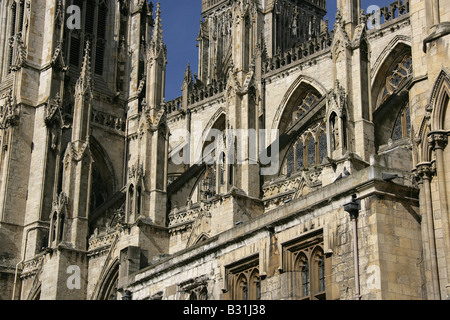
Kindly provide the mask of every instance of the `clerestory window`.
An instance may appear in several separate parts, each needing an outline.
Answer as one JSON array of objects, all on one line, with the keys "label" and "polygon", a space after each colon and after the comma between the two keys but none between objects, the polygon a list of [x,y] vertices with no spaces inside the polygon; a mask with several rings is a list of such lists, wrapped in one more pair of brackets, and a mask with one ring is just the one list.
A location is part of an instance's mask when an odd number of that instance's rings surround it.
[{"label": "clerestory window", "polygon": [[391,96],[411,77],[413,72],[413,68],[412,59],[410,55],[405,55],[401,61],[397,65],[392,72],[390,76],[387,77],[386,82],[384,87],[381,91],[381,103],[383,103]]},{"label": "clerestory window", "polygon": [[287,154],[284,167],[284,172],[288,177],[295,173],[300,171],[303,169],[321,165],[323,161],[328,154],[328,145],[327,141],[326,128],[324,123],[320,123],[314,125],[303,133],[297,140],[290,149]]}]

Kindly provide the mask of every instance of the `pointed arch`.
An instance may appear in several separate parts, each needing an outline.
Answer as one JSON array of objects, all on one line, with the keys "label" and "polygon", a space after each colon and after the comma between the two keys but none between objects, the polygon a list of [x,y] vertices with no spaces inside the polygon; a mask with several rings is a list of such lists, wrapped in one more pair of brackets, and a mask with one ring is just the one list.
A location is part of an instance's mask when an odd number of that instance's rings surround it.
[{"label": "pointed arch", "polygon": [[420,126],[418,132],[416,136],[417,156],[417,161],[416,161],[418,164],[431,162],[432,150],[428,140],[429,128],[429,121],[427,117],[424,117]]},{"label": "pointed arch", "polygon": [[432,112],[431,125],[432,131],[449,130],[450,126],[445,120],[449,117],[448,108],[450,96],[450,74],[446,70],[442,70],[437,78],[434,86],[432,92],[429,105],[430,105],[433,111]]},{"label": "pointed arch", "polygon": [[90,226],[94,226],[96,223],[102,216],[105,212],[102,208],[105,203],[109,200],[119,191],[118,182],[113,163],[107,152],[94,136],[90,136],[90,149],[94,161],[91,174],[92,185],[91,192],[91,203],[89,204],[91,207],[89,218],[89,222]]},{"label": "pointed arch", "polygon": [[380,72],[380,70],[387,60],[392,54],[396,55],[399,50],[403,50],[402,47],[411,47],[412,43],[410,37],[402,35],[398,35],[393,38],[380,54],[376,60],[371,71],[372,88],[374,85],[375,78]]},{"label": "pointed arch", "polygon": [[389,44],[377,60],[376,65],[372,70],[371,74],[372,78],[371,80],[372,96],[372,111],[375,112],[381,105],[380,98],[381,91],[386,87],[386,80],[405,56],[411,56],[411,44],[406,39],[408,38],[396,37]]},{"label": "pointed arch", "polygon": [[207,241],[210,237],[208,234],[204,233],[203,232],[200,236],[199,235],[195,241],[194,241],[193,245],[196,245],[203,242]]},{"label": "pointed arch", "polygon": [[[224,131],[226,126],[226,115],[224,107],[220,107],[211,118],[207,124],[204,128],[202,134],[202,139],[213,138],[210,137],[212,130],[216,129]],[[200,160],[200,162],[203,161],[203,152],[205,149],[212,141],[205,141],[205,144],[197,145],[197,149],[195,151],[196,159],[193,159],[196,161]]]},{"label": "pointed arch", "polygon": [[117,290],[119,271],[119,265],[120,267],[119,259],[115,259],[108,269],[104,276],[98,280],[101,284],[99,288],[98,293],[96,300],[116,300],[117,298],[116,293],[117,295]]},{"label": "pointed arch", "polygon": [[[291,114],[294,107],[297,104],[306,96],[308,92],[312,92],[316,94],[319,98],[326,95],[327,91],[322,85],[312,78],[304,75],[300,75],[294,82],[287,91],[283,98],[279,107],[274,117],[272,125],[272,130],[282,129],[284,127],[288,125],[285,123],[283,127],[283,119],[285,122],[290,113]],[[275,139],[272,136],[271,139]]]},{"label": "pointed arch", "polygon": [[104,174],[108,176],[106,182],[110,187],[111,195],[119,190],[118,183],[117,174],[116,176],[114,165],[111,159],[106,150],[99,142],[95,137],[91,136],[90,139],[91,151],[95,161],[99,163],[103,166]]}]

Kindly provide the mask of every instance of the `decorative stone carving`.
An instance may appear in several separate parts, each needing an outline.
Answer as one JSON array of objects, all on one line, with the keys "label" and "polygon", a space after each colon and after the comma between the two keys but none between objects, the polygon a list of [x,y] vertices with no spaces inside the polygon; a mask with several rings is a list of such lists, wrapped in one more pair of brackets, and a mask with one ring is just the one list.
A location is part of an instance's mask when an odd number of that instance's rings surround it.
[{"label": "decorative stone carving", "polygon": [[5,105],[1,106],[0,107],[0,129],[6,129],[10,127],[15,126],[18,124],[20,114],[19,112],[19,108],[16,103],[15,99],[13,96],[12,88],[6,93],[5,98]]},{"label": "decorative stone carving", "polygon": [[428,141],[431,146],[432,144],[433,149],[445,149],[448,143],[448,134],[445,132],[435,131],[437,132],[431,132],[428,137]]},{"label": "decorative stone carving", "polygon": [[64,14],[65,10],[64,5],[62,0],[58,0],[56,5],[55,18],[55,25],[60,28],[64,25]]},{"label": "decorative stone carving", "polygon": [[431,180],[434,175],[436,174],[436,169],[434,161],[432,165],[432,163],[424,163],[418,164],[416,169],[414,175],[417,181],[419,181],[423,179],[426,179]]},{"label": "decorative stone carving", "polygon": [[68,203],[68,198],[66,194],[64,193],[60,193],[57,197],[53,203],[52,208],[52,213],[55,212],[59,213],[58,214],[62,213],[65,209]]},{"label": "decorative stone carving", "polygon": [[69,68],[66,66],[65,61],[63,54],[63,43],[62,41],[58,41],[58,42],[51,60],[51,66],[63,72],[67,72]]}]

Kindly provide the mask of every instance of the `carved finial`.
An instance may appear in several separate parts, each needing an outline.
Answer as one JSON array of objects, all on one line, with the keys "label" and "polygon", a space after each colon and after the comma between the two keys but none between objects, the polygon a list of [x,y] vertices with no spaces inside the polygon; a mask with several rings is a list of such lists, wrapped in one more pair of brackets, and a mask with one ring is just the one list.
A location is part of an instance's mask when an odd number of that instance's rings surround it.
[{"label": "carved finial", "polygon": [[161,12],[161,8],[160,3],[157,3],[157,5],[155,21],[153,34],[152,41],[154,45],[162,45],[163,43],[162,25]]},{"label": "carved finial", "polygon": [[163,40],[162,22],[161,15],[160,3],[157,4],[156,16],[154,20],[154,26],[151,43],[150,43],[148,55],[148,59],[154,59],[161,58],[166,59],[167,50]]},{"label": "carved finial", "polygon": [[190,63],[188,62],[184,77],[184,82],[189,83],[193,82],[192,81],[192,74],[190,66]]},{"label": "carved finial", "polygon": [[85,52],[82,65],[80,77],[77,82],[76,87],[76,92],[79,93],[84,94],[88,89],[91,90],[92,81],[91,66],[91,52],[90,43],[89,39],[86,43],[86,45]]},{"label": "carved finial", "polygon": [[342,20],[343,18],[341,14],[340,10],[337,10],[335,18],[336,24],[337,25],[342,25]]}]

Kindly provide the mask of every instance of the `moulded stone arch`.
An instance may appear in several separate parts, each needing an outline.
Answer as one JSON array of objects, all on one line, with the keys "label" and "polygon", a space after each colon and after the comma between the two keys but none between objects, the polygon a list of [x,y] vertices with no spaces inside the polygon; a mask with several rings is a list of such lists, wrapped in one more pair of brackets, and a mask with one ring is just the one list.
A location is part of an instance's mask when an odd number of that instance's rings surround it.
[{"label": "moulded stone arch", "polygon": [[192,230],[189,236],[186,247],[188,248],[197,244],[210,238],[211,230],[211,217],[208,212],[210,208],[205,208],[203,212],[202,210],[194,223]]},{"label": "moulded stone arch", "polygon": [[[376,64],[372,72],[372,106],[373,120],[375,127],[375,142],[377,150],[382,146],[388,144],[392,136],[392,131],[396,123],[398,115],[409,101],[409,93],[407,89],[407,85],[412,79],[412,75],[408,74],[404,76],[402,81],[397,88],[390,88],[395,90],[386,96],[383,101],[381,96],[387,84],[387,80],[393,73],[397,65],[400,67],[400,64],[406,56],[411,55],[411,47],[407,37],[397,36],[389,44],[377,60]],[[401,64],[402,68],[406,64]]]},{"label": "moulded stone arch", "polygon": [[[207,137],[213,129],[225,130],[226,113],[224,108],[220,107],[211,118],[203,129],[201,137],[193,137],[198,140],[195,143],[196,149],[195,156],[202,155],[203,151],[208,144],[209,140],[204,143],[198,144],[198,142],[203,142],[203,139]],[[202,158],[193,160],[196,161],[202,160]]]},{"label": "moulded stone arch", "polygon": [[92,181],[93,184],[91,190],[91,209],[89,217],[89,224],[91,229],[104,214],[104,210],[102,210],[102,205],[114,196],[119,191],[118,184],[118,180],[116,176],[113,163],[109,156],[101,144],[92,135],[90,138],[90,148],[93,160],[93,167],[91,175],[93,176]]},{"label": "moulded stone arch", "polygon": [[104,275],[99,280],[100,285],[97,293],[95,299],[98,300],[110,300],[111,296],[114,292],[112,291],[116,289],[119,273],[119,265],[120,267],[119,259],[115,259],[112,263],[108,268]]},{"label": "moulded stone arch", "polygon": [[411,47],[412,44],[410,36],[398,35],[393,38],[380,54],[373,65],[371,72],[372,88],[375,80],[375,76],[379,74],[381,68],[390,55],[396,52],[399,46],[402,45],[409,47]]},{"label": "moulded stone arch", "polygon": [[[195,144],[196,149],[194,161],[199,164],[204,164],[204,159],[203,158],[205,150],[212,142],[213,144],[212,137],[207,141],[202,141],[210,134],[212,130],[216,129],[224,133],[226,129],[226,116],[225,109],[221,106],[216,112],[207,124],[203,130],[201,144],[197,143],[200,141],[196,141]],[[200,184],[204,177],[205,172],[209,169],[206,166],[199,174],[196,179],[195,183],[189,194],[189,198],[192,199],[194,198],[194,193],[197,191]],[[220,154],[216,154],[216,158],[222,155],[225,150],[221,150]],[[194,137],[194,139],[198,139],[201,137]],[[215,160],[213,164],[216,164]]]},{"label": "moulded stone arch", "polygon": [[385,86],[386,82],[386,78],[390,73],[394,67],[395,64],[407,54],[411,54],[411,44],[408,37],[398,36],[392,40],[380,55],[376,61],[374,67],[371,72],[372,103],[372,110],[373,112],[377,109],[380,92]]},{"label": "moulded stone arch", "polygon": [[432,158],[432,149],[429,143],[428,139],[428,135],[430,131],[430,124],[428,115],[423,119],[415,138],[416,148],[416,163],[418,164],[423,163],[427,163],[431,162]]},{"label": "moulded stone arch", "polygon": [[[280,129],[280,125],[282,121],[284,116],[288,113],[290,113],[288,109],[294,105],[300,97],[306,88],[307,89],[315,91],[321,96],[326,95],[327,91],[321,84],[314,79],[304,75],[300,75],[294,82],[286,92],[276,113],[272,125],[272,130]],[[271,137],[272,139],[275,137]]]},{"label": "moulded stone arch", "polygon": [[195,245],[208,240],[211,237],[206,233],[202,233],[202,234],[197,237],[197,238],[193,243],[193,245]]},{"label": "moulded stone arch", "polygon": [[450,96],[450,74],[446,70],[442,70],[437,79],[433,88],[432,93],[429,104],[432,108],[431,125],[431,131],[450,130],[450,124],[446,121],[449,117],[448,108]]},{"label": "moulded stone arch", "polygon": [[114,165],[111,159],[103,146],[99,142],[95,137],[91,136],[90,141],[91,151],[95,161],[102,164],[105,168],[109,174],[109,177],[107,182],[111,187],[111,195],[118,191],[118,181],[117,176],[115,172]]}]

